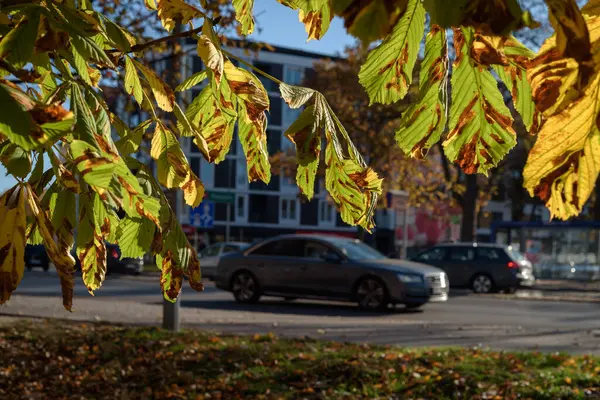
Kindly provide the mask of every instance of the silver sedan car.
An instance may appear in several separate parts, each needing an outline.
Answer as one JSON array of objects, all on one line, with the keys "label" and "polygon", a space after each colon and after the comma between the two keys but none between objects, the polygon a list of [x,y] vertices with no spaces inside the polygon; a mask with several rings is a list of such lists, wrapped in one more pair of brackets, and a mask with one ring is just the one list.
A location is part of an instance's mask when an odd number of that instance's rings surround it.
[{"label": "silver sedan car", "polygon": [[403,304],[408,308],[417,308],[430,301],[446,301],[448,296],[448,278],[442,270],[424,264],[388,258],[359,240],[325,235],[282,235],[259,243],[241,252],[228,254],[221,258],[217,269],[216,287],[232,292],[237,301],[243,303],[257,302],[262,295],[278,296],[290,299],[297,298],[307,298],[354,301],[363,309],[384,309],[390,304]]}]

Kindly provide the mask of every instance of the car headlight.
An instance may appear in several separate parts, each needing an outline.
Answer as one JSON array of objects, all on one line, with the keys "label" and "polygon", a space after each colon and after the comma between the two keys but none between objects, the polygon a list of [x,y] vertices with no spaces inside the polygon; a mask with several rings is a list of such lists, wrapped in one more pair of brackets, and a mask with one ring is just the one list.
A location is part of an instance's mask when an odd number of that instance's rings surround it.
[{"label": "car headlight", "polygon": [[423,281],[423,277],[419,275],[411,274],[406,274],[400,273],[396,275],[400,281],[404,283],[422,283]]}]

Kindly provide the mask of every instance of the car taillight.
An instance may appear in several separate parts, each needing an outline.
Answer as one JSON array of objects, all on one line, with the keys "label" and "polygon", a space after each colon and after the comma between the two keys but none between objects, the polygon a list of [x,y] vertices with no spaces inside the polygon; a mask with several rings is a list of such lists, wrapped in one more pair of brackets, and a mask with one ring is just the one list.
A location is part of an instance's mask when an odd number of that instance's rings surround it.
[{"label": "car taillight", "polygon": [[508,261],[507,267],[512,269],[517,268],[518,268],[518,264],[512,261],[510,261],[509,263]]},{"label": "car taillight", "polygon": [[119,258],[119,254],[117,249],[113,249],[112,252],[112,257],[116,259],[118,259]]}]

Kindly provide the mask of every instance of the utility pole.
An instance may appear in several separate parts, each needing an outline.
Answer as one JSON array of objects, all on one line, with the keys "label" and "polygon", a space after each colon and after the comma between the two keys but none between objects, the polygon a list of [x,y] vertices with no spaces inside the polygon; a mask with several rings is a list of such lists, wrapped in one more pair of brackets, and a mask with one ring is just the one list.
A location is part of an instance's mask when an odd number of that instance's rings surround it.
[{"label": "utility pole", "polygon": [[[180,305],[182,294],[181,292],[175,302],[171,302],[163,298],[163,321],[162,326],[163,328],[177,333],[180,329]],[[169,52],[171,56],[172,63],[170,68],[168,68],[167,74],[168,79],[167,82],[171,88],[175,88],[178,83],[178,70],[180,75],[182,73],[181,52],[181,48],[180,43],[181,39],[178,39],[169,43]],[[176,193],[174,193],[175,201],[171,208],[175,210],[176,218],[179,220],[180,211]],[[181,23],[177,22],[174,28],[173,34],[181,33],[182,27]],[[177,91],[175,94],[175,101],[179,102],[180,96]],[[174,114],[170,114],[171,119],[175,126],[176,122]]]}]

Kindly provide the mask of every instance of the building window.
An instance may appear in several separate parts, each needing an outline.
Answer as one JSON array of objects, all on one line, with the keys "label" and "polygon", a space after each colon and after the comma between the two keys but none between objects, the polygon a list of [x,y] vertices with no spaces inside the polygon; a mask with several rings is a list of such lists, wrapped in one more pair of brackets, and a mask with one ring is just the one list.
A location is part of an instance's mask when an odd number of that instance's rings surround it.
[{"label": "building window", "polygon": [[190,157],[190,166],[192,170],[193,173],[198,177],[200,177],[201,176],[200,171],[201,159],[198,157]]},{"label": "building window", "polygon": [[245,198],[241,196],[237,198],[237,217],[242,218],[245,216]]},{"label": "building window", "polygon": [[267,129],[267,147],[269,155],[274,155],[282,150],[281,131],[276,129]]},{"label": "building window", "polygon": [[319,219],[321,223],[329,224],[333,224],[335,220],[335,213],[334,206],[330,203],[328,201],[324,200],[325,201],[321,201],[320,206],[319,215]]},{"label": "building window", "polygon": [[277,224],[279,219],[279,196],[251,194],[249,196],[249,210],[248,221],[251,223],[268,223]]},{"label": "building window", "polygon": [[281,199],[281,213],[280,222],[295,222],[297,219],[297,199]]},{"label": "building window", "polygon": [[300,225],[318,226],[319,202],[316,198],[311,201],[302,203],[301,205],[300,220]]},{"label": "building window", "polygon": [[236,188],[236,159],[224,159],[220,164],[215,165],[214,172],[214,187],[221,188]]},{"label": "building window", "polygon": [[268,113],[267,112],[267,117],[269,125],[275,125],[279,126],[282,125],[282,104],[283,100],[279,97],[273,96],[269,96],[270,105],[270,109]]},{"label": "building window", "polygon": [[285,81],[285,83],[292,85],[298,85],[302,84],[303,79],[303,75],[304,69],[301,67],[294,67],[286,66]]},{"label": "building window", "polygon": [[[224,203],[215,203],[215,220],[218,221],[227,221],[227,210],[228,204]],[[235,214],[232,206],[230,211],[229,220],[230,221],[235,221]]]},{"label": "building window", "polygon": [[280,175],[272,175],[270,181],[268,185],[263,182],[259,180],[249,183],[249,190],[266,191],[280,191]]}]

